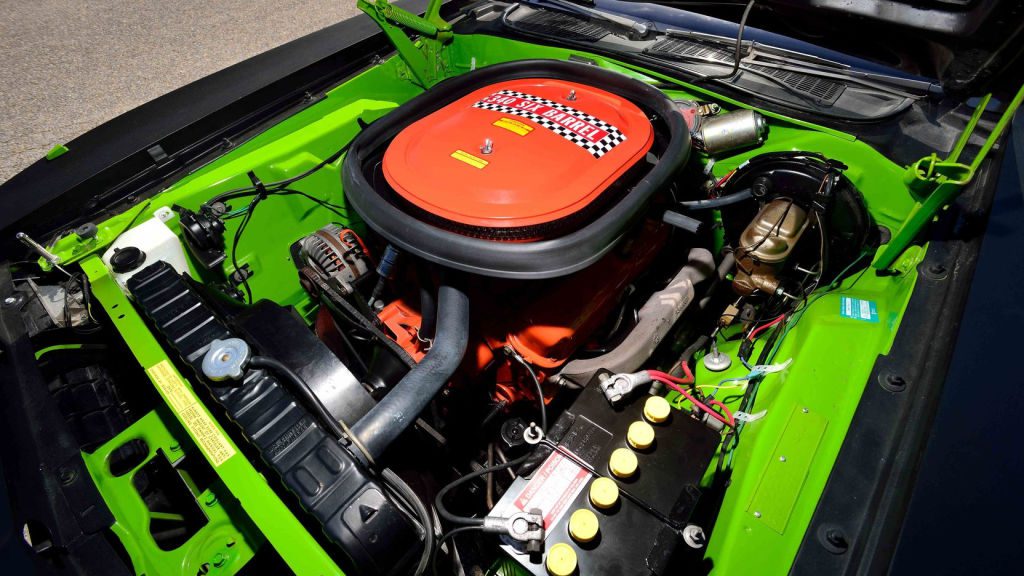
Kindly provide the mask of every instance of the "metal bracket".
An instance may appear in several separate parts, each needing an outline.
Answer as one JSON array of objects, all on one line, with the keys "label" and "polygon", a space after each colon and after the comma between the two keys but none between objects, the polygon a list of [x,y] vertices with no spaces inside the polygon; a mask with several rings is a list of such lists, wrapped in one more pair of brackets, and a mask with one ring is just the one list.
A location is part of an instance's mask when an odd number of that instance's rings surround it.
[{"label": "metal bracket", "polygon": [[953,201],[971,181],[984,159],[997,142],[1024,98],[1024,85],[1011,101],[970,165],[959,162],[960,157],[991,99],[991,94],[987,95],[978,103],[972,116],[948,158],[940,160],[935,153],[909,166],[904,177],[904,182],[916,203],[887,244],[882,248],[872,265],[877,270],[889,270],[899,257],[912,243],[924,227],[934,219],[937,214]]},{"label": "metal bracket", "polygon": [[646,371],[632,373],[623,373],[615,374],[600,382],[599,387],[610,404],[614,406],[630,394],[637,388],[643,385],[650,383],[652,379]]},{"label": "metal bracket", "polygon": [[[357,7],[373,19],[387,36],[419,85],[426,89],[446,77],[447,67],[444,46],[450,42],[453,36],[450,24],[440,17],[440,10],[443,0],[430,0],[425,13],[422,17],[390,3],[388,0],[357,0]],[[404,29],[407,29],[421,36],[415,40],[409,37]]]},{"label": "metal bracket", "polygon": [[527,543],[528,551],[540,551],[545,537],[543,513],[538,509],[532,509],[528,511],[517,512],[508,517],[490,516],[484,517],[483,532],[506,535],[515,540]]}]

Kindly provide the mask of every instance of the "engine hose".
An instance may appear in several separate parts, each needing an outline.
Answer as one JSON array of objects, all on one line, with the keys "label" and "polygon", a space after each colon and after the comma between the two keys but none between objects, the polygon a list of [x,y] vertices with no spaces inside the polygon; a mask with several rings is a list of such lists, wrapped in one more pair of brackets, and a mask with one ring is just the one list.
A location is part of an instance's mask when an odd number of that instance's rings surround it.
[{"label": "engine hose", "polygon": [[739,203],[747,200],[753,198],[753,194],[751,188],[747,188],[734,193],[716,198],[691,201],[677,202],[676,207],[682,210],[693,211],[715,209]]},{"label": "engine hose", "polygon": [[711,284],[698,304],[700,309],[706,309],[710,302],[712,297],[716,292],[721,284],[726,281],[728,275],[732,270],[735,265],[735,254],[731,251],[724,255],[721,261],[716,268],[716,274]]},{"label": "engine hose", "polygon": [[441,282],[438,292],[438,323],[433,344],[423,359],[410,370],[387,395],[353,426],[354,433],[366,448],[372,458],[377,459],[399,435],[407,429],[448,381],[460,364],[467,348],[469,325],[469,301],[464,291],[453,283],[450,275]]},{"label": "engine hose", "polygon": [[605,354],[591,358],[574,360],[568,363],[553,378],[562,385],[571,387],[586,385],[600,369],[605,369],[615,373],[631,373],[637,371],[649,358],[695,297],[694,285],[710,277],[715,271],[715,263],[711,252],[701,247],[690,250],[687,264],[683,266],[665,288],[652,294],[639,311],[637,324],[620,344]]},{"label": "engine hose", "polygon": [[420,288],[419,289],[421,323],[418,335],[421,340],[432,340],[436,329],[437,313],[437,306],[430,280],[429,269],[425,266],[421,266],[420,271],[418,275]]}]

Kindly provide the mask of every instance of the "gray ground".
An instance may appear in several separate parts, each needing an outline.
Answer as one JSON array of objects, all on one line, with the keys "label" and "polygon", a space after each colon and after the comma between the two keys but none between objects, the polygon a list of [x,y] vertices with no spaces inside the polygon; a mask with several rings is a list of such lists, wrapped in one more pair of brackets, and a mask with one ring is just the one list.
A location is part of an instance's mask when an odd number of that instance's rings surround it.
[{"label": "gray ground", "polygon": [[137,0],[126,2],[107,0],[0,0],[0,184],[42,156],[54,145],[68,140],[126,111],[181,86],[247,58],[357,14],[354,0]]}]

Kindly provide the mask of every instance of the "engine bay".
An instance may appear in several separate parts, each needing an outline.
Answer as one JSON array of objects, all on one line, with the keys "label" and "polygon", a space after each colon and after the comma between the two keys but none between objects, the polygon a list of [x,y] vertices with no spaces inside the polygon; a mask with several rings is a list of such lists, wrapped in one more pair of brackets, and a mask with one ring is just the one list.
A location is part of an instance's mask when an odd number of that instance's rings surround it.
[{"label": "engine bay", "polygon": [[[95,478],[105,477],[138,423],[187,434],[177,445],[208,462],[229,494],[224,466],[250,466],[296,523],[347,574],[688,574],[728,568],[747,552],[778,568],[797,553],[791,535],[808,522],[875,358],[891,345],[926,248],[913,245],[886,271],[871,265],[914,203],[894,193],[905,170],[851,135],[755,110],[621,68],[566,57],[532,60],[521,42],[489,38],[453,47],[458,74],[423,91],[391,73],[387,64],[369,69],[313,105],[120,214],[62,238],[46,249],[81,264],[43,308],[55,324],[79,331],[111,325],[119,361],[134,355],[161,397],[161,423],[118,416],[85,459]],[[241,567],[258,553],[260,536],[218,551]],[[257,534],[267,521],[243,503],[224,511]],[[174,526],[189,537],[212,525]],[[111,475],[106,488],[130,489]]]}]

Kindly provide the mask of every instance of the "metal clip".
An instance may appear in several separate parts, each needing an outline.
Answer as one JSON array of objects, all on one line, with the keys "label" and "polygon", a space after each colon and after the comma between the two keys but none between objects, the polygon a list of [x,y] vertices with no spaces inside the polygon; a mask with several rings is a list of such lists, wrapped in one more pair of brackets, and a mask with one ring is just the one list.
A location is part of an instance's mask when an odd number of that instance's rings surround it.
[{"label": "metal clip", "polygon": [[610,404],[615,405],[628,395],[634,390],[640,386],[650,383],[652,379],[646,370],[635,373],[620,373],[611,376],[599,384],[602,391]]},{"label": "metal clip", "polygon": [[489,533],[506,535],[515,540],[527,543],[527,552],[541,552],[545,535],[543,514],[540,509],[535,508],[528,511],[515,513],[508,517],[488,516],[484,518],[483,531]]}]

